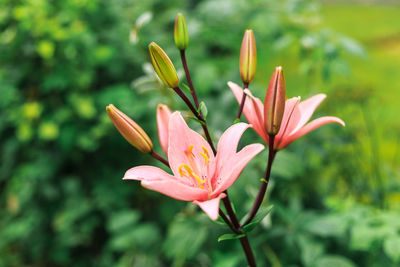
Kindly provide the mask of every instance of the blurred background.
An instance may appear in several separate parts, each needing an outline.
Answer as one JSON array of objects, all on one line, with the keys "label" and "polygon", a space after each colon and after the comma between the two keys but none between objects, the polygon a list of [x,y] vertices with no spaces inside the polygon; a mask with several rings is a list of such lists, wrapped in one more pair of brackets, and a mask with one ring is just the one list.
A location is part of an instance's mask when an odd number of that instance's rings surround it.
[{"label": "blurred background", "polygon": [[[282,65],[285,71],[288,97],[301,95],[304,99],[316,93],[326,93],[328,97],[314,116],[331,115],[341,117],[347,124],[345,128],[335,125],[324,126],[299,140],[278,154],[273,170],[266,207],[273,203],[273,210],[249,236],[260,266],[345,266],[400,266],[400,153],[399,149],[400,57],[400,5],[394,1],[231,0],[186,1],[182,0],[61,0],[3,0],[0,5],[0,266],[245,266],[244,255],[237,240],[218,243],[216,238],[230,230],[212,221],[192,204],[177,201],[142,188],[139,183],[120,180],[127,168],[143,164],[160,165],[147,155],[141,154],[127,143],[114,128],[106,115],[105,106],[112,103],[136,120],[152,138],[158,152],[155,114],[157,103],[168,104],[173,110],[186,110],[181,100],[158,82],[149,63],[147,45],[154,40],[165,49],[182,75],[183,71],[173,39],[173,25],[176,14],[181,11],[187,19],[190,38],[187,54],[189,66],[199,97],[206,102],[209,111],[208,120],[215,139],[233,122],[238,108],[237,103],[225,82],[240,82],[238,67],[240,44],[245,29],[253,29],[257,40],[258,66],[255,80],[250,87],[254,95],[263,98],[271,74],[275,66]],[[265,151],[252,161],[229,192],[238,216],[243,217],[250,208],[265,168],[267,155]],[[250,129],[242,139],[241,145],[262,141]],[[189,122],[194,129],[201,130],[197,123]]]}]

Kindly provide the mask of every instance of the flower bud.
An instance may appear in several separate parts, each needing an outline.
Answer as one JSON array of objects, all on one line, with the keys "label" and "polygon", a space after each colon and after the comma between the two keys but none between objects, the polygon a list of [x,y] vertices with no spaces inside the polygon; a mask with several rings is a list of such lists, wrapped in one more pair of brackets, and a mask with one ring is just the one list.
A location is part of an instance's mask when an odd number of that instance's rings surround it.
[{"label": "flower bud", "polygon": [[252,30],[246,30],[243,38],[240,53],[239,66],[240,70],[240,74],[242,82],[247,84],[251,82],[254,78],[257,62],[257,58],[256,43],[254,35]]},{"label": "flower bud", "polygon": [[165,85],[170,88],[177,88],[179,85],[179,80],[175,68],[167,54],[163,50],[163,49],[154,42],[149,44],[149,50],[151,61],[156,72],[158,76]]},{"label": "flower bud", "polygon": [[182,13],[178,13],[175,20],[174,31],[174,36],[176,47],[180,50],[185,50],[187,47],[189,39],[186,23],[185,19]]},{"label": "flower bud", "polygon": [[126,115],[116,108],[114,105],[110,104],[106,108],[108,114],[114,125],[121,134],[129,143],[135,147],[140,151],[145,153],[149,153],[152,151],[153,147],[152,141],[150,139],[143,129],[131,119]]},{"label": "flower bud", "polygon": [[282,68],[281,66],[275,68],[275,70],[271,77],[269,85],[267,90],[265,99],[264,104],[264,120],[266,131],[269,135],[276,135],[279,131],[283,116],[285,107],[286,95],[285,81]]}]

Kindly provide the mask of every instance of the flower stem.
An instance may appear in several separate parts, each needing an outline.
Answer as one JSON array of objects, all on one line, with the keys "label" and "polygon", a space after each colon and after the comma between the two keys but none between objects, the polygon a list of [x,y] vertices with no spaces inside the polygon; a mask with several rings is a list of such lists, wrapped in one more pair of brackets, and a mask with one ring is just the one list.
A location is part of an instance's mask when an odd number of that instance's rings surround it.
[{"label": "flower stem", "polygon": [[206,138],[212,149],[214,153],[215,154],[216,154],[216,150],[214,146],[212,141],[211,136],[208,129],[205,118],[202,115],[193,105],[191,102],[182,91],[178,86],[177,88],[173,88],[174,90],[181,98],[192,112],[194,115],[200,122],[205,134]]},{"label": "flower stem", "polygon": [[241,232],[239,231],[234,227],[232,223],[229,219],[221,209],[219,209],[219,214],[224,221],[230,228],[232,231],[239,234]]},{"label": "flower stem", "polygon": [[179,87],[175,87],[177,88],[173,88],[173,89],[185,103],[191,111],[196,117],[198,119],[203,122],[205,121],[203,117],[197,110],[193,105],[191,102],[182,91]]},{"label": "flower stem", "polygon": [[187,80],[189,84],[191,94],[195,103],[196,108],[200,107],[199,106],[199,104],[196,92],[193,85],[189,70],[187,64],[185,53],[185,50],[180,50],[180,55],[182,63],[185,73]]},{"label": "flower stem", "polygon": [[[236,233],[244,233],[241,229],[240,224],[231,205],[227,191],[225,191],[226,196],[223,200],[224,205],[227,212],[229,216],[231,222],[234,227],[233,231]],[[250,246],[247,236],[247,235],[239,239],[246,256],[246,258],[250,267],[256,267],[256,263],[255,260],[254,255]]]},{"label": "flower stem", "polygon": [[150,153],[150,155],[164,164],[168,167],[170,167],[169,164],[169,162],[160,155],[154,151],[152,150]]},{"label": "flower stem", "polygon": [[272,164],[276,154],[276,152],[274,149],[274,142],[275,136],[270,134],[269,139],[269,151],[268,162],[264,177],[265,181],[262,181],[260,186],[259,191],[251,209],[248,215],[248,219],[246,221],[241,227],[242,227],[248,224],[253,220],[259,209],[262,203],[269,183]]},{"label": "flower stem", "polygon": [[[199,109],[199,104],[198,100],[191,78],[189,70],[187,64],[184,50],[180,50],[181,59],[189,85],[191,94],[195,103],[195,108],[190,100],[186,97],[180,88],[174,88],[174,90],[182,99],[200,122],[207,140],[215,155],[216,155],[216,150],[212,141],[207,125],[206,120]],[[229,219],[220,209],[220,215],[221,217],[235,233],[244,233],[240,228],[240,224],[232,208],[227,191],[225,191],[226,196],[223,200],[224,205],[227,212],[229,216]],[[247,260],[250,267],[256,267],[255,259],[248,240],[247,235],[239,239],[246,255]],[[243,110],[243,107],[240,109]],[[244,106],[244,100],[243,103]]]},{"label": "flower stem", "polygon": [[238,119],[239,121],[242,114],[245,103],[247,97],[244,91],[246,89],[248,89],[248,85],[250,85],[248,83],[244,83],[243,93],[239,109],[238,113],[236,117],[236,122]]},{"label": "flower stem", "polygon": [[[190,73],[188,68],[185,54],[185,50],[180,50],[180,54],[182,63],[188,83],[190,88],[190,92],[194,101],[196,109],[196,113],[193,114],[197,117],[197,118],[203,122],[202,125],[203,130],[207,140],[211,147],[214,153],[214,155],[216,151],[213,144],[207,125],[205,123],[205,119],[199,110],[199,103],[195,89],[193,85]],[[191,108],[192,112],[194,111]]]},{"label": "flower stem", "polygon": [[247,236],[240,238],[240,241],[246,256],[248,263],[250,267],[255,267],[257,266],[255,260],[253,253],[248,240]]}]

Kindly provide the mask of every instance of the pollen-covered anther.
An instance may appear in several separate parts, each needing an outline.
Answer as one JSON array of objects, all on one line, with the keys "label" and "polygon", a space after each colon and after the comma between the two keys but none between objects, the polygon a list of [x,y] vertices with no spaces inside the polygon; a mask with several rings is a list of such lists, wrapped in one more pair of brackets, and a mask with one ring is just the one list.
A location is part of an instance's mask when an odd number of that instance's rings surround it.
[{"label": "pollen-covered anther", "polygon": [[209,162],[209,158],[210,158],[208,150],[203,146],[202,145],[203,152],[200,152],[200,155],[203,157],[205,161],[204,165],[206,166]]},{"label": "pollen-covered anther", "polygon": [[181,177],[185,176],[193,179],[194,178],[197,182],[199,187],[203,189],[204,188],[203,184],[205,183],[205,179],[201,179],[192,169],[188,164],[181,164],[178,169]]}]

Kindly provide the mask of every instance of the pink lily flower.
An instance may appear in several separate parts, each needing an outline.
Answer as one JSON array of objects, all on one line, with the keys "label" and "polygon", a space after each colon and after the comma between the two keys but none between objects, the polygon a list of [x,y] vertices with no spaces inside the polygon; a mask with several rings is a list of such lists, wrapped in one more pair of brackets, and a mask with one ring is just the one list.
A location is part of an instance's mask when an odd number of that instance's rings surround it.
[{"label": "pink lily flower", "polygon": [[159,168],[151,166],[140,166],[129,169],[125,174],[123,180],[140,180],[142,186],[181,201],[191,201],[202,209],[211,219],[216,220],[219,214],[219,206],[220,200],[226,196],[223,192],[234,183],[248,162],[256,155],[264,149],[263,144],[252,144],[245,147],[237,153],[237,147],[240,139],[244,131],[251,126],[245,123],[238,123],[228,128],[221,137],[218,143],[216,156],[213,152],[210,146],[204,138],[198,133],[190,129],[179,112],[175,112],[170,115],[169,126],[168,157],[173,176]]},{"label": "pink lily flower", "polygon": [[[280,129],[275,137],[274,144],[274,150],[280,150],[286,147],[296,140],[314,130],[326,124],[333,123],[338,123],[345,127],[345,123],[339,118],[331,116],[320,117],[307,123],[316,109],[327,96],[324,94],[318,94],[304,101],[300,102],[300,97],[291,98],[286,100],[285,105],[284,113]],[[264,125],[264,109],[262,101],[258,98],[254,97],[249,90],[245,90],[246,94],[252,99],[245,104],[243,112],[248,121],[252,124],[254,129],[267,144],[269,143],[269,138]],[[228,85],[234,94],[239,104],[244,90],[238,85],[232,82],[228,82]]]}]

